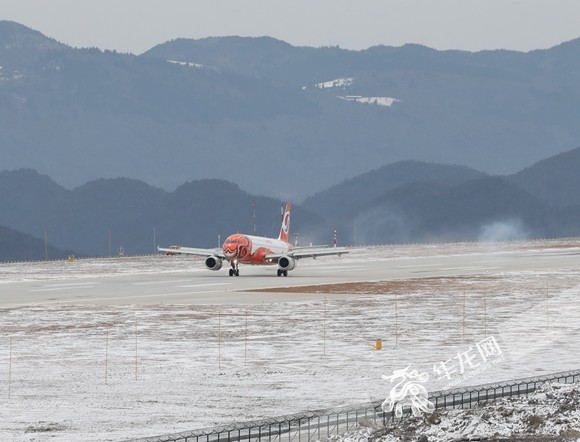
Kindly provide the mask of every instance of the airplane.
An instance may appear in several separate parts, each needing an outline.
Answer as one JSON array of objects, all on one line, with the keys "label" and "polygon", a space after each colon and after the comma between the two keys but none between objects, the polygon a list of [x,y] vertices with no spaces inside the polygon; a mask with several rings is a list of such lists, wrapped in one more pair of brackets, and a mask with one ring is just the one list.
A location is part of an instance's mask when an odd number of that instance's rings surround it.
[{"label": "airplane", "polygon": [[277,239],[241,234],[234,234],[227,237],[222,248],[205,249],[175,246],[168,248],[162,248],[158,247],[158,251],[173,255],[178,254],[205,256],[205,265],[209,270],[216,271],[220,270],[225,260],[230,264],[229,276],[239,276],[239,264],[260,265],[278,265],[277,276],[288,276],[288,272],[295,268],[297,260],[308,257],[313,258],[320,256],[336,255],[340,256],[349,252],[343,247],[324,248],[319,246],[299,247],[293,246],[289,241],[290,216],[292,207],[292,203],[287,203],[284,210],[280,232]]}]

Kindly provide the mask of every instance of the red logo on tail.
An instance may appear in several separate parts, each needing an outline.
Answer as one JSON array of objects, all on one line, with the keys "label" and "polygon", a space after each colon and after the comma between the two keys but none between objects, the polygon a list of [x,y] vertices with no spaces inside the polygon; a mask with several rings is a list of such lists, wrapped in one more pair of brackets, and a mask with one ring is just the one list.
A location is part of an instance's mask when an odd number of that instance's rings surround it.
[{"label": "red logo on tail", "polygon": [[282,224],[279,236],[279,238],[277,239],[287,242],[289,241],[290,218],[291,209],[292,207],[291,203],[287,203],[284,212],[282,220]]}]

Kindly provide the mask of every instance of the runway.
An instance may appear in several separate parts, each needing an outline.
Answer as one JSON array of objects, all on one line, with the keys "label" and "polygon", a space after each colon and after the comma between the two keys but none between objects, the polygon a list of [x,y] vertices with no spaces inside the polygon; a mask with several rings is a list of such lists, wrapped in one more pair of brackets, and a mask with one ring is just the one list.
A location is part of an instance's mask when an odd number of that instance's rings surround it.
[{"label": "runway", "polygon": [[[320,298],[317,293],[276,293],[275,288],[376,281],[401,280],[420,278],[481,275],[511,272],[542,271],[576,268],[580,266],[580,243],[545,242],[540,244],[516,243],[497,246],[470,244],[423,246],[359,248],[344,256],[302,260],[288,277],[276,277],[276,267],[240,267],[240,277],[228,277],[227,268],[214,272],[205,269],[202,262],[184,258],[160,256],[140,258],[139,271],[123,274],[117,269],[131,265],[134,258],[112,261],[109,268],[103,262],[85,263],[86,271],[80,275],[67,275],[76,264],[65,263],[61,268],[40,270],[34,268],[37,263],[20,264],[20,277],[13,281],[5,280],[0,284],[0,305],[69,304],[119,305],[178,304],[251,304],[267,302],[307,301]],[[27,267],[34,274],[34,278],[27,278]],[[274,292],[262,293],[261,289],[274,289]]]}]

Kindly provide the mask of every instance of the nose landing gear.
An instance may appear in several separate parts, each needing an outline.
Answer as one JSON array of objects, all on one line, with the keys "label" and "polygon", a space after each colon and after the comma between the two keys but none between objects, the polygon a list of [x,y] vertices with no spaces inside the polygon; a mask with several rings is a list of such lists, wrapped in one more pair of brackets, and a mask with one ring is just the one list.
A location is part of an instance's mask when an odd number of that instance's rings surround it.
[{"label": "nose landing gear", "polygon": [[239,270],[238,261],[236,260],[232,261],[231,262],[231,267],[232,267],[229,271],[229,276],[239,276]]}]

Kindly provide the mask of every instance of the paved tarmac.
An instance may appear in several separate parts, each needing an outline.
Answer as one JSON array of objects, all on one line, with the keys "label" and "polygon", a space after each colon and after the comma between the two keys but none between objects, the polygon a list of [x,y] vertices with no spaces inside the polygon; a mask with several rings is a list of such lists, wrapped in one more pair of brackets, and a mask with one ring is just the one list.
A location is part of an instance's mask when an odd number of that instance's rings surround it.
[{"label": "paved tarmac", "polygon": [[342,257],[326,257],[315,260],[305,259],[286,277],[276,277],[276,267],[240,267],[240,277],[229,277],[227,266],[216,272],[203,269],[203,263],[191,263],[194,270],[156,273],[154,268],[147,274],[112,275],[55,280],[55,275],[34,281],[4,282],[0,284],[0,305],[45,304],[83,304],[117,305],[130,304],[140,305],[153,304],[233,304],[298,301],[320,299],[321,293],[260,293],[255,290],[270,288],[368,281],[400,280],[443,276],[484,275],[507,272],[550,271],[567,268],[580,268],[580,249],[576,247],[535,250],[517,249],[491,253],[474,246],[470,253],[433,256],[397,256],[391,247],[387,253],[380,249],[357,251]]}]

